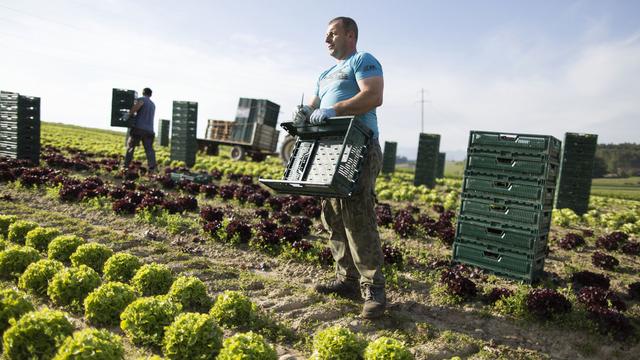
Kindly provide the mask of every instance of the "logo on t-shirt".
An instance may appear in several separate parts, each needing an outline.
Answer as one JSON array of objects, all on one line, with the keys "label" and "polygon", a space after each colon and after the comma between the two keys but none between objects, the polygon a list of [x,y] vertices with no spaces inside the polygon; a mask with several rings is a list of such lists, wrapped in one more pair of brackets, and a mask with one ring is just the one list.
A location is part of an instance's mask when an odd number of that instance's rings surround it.
[{"label": "logo on t-shirt", "polygon": [[376,65],[372,64],[371,64],[364,66],[363,72],[367,72],[376,70],[377,69]]},{"label": "logo on t-shirt", "polygon": [[347,73],[343,71],[338,71],[329,75],[324,79],[329,80],[348,80],[349,77]]}]

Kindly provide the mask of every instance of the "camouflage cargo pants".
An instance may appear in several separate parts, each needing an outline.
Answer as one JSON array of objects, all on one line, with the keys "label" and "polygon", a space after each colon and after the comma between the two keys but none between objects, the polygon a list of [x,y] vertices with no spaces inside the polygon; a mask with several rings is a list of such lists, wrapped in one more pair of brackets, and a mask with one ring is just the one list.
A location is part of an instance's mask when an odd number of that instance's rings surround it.
[{"label": "camouflage cargo pants", "polygon": [[344,199],[328,198],[322,200],[322,220],[323,224],[330,234],[329,245],[336,264],[336,272],[338,280],[357,281],[361,283],[384,287],[385,281],[382,271],[383,259],[375,212],[375,186],[376,178],[382,167],[382,152],[377,139],[371,141],[367,155],[360,177],[358,190],[350,198]]}]

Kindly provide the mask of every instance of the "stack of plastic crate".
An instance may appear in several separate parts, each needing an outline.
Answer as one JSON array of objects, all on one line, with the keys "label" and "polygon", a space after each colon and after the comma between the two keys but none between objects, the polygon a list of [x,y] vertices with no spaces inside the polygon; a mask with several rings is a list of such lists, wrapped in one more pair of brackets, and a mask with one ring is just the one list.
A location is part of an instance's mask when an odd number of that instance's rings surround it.
[{"label": "stack of plastic crate", "polygon": [[425,185],[430,188],[434,187],[436,178],[439,153],[440,135],[434,134],[421,133],[419,136],[419,142],[414,181],[414,186]]},{"label": "stack of plastic crate", "polygon": [[252,138],[255,124],[262,124],[274,128],[276,126],[280,109],[279,105],[268,100],[262,99],[240,98],[231,136],[232,141],[246,142],[250,142]]},{"label": "stack of plastic crate", "polygon": [[560,176],[556,193],[556,208],[567,208],[572,209],[575,213],[580,215],[586,213],[588,209],[594,159],[597,145],[597,135],[590,134],[566,133],[563,145],[562,158],[560,166]]},{"label": "stack of plastic crate", "polygon": [[1,91],[0,94],[0,156],[18,159],[26,159],[35,164],[39,164],[40,144],[40,98],[20,95],[17,93]]},{"label": "stack of plastic crate", "polygon": [[386,174],[395,172],[396,156],[397,146],[397,142],[391,142],[385,141],[383,156],[382,173]]},{"label": "stack of plastic crate", "polygon": [[159,138],[158,136],[160,146],[169,146],[169,140],[170,124],[170,120],[162,119],[160,119],[158,128],[159,130]]},{"label": "stack of plastic crate", "polygon": [[535,281],[543,272],[555,190],[555,185],[558,174],[561,142],[552,136],[517,134],[504,134],[491,132],[471,131],[461,198],[461,204],[454,245],[454,261],[477,266],[496,274],[529,282]]},{"label": "stack of plastic crate", "polygon": [[444,178],[444,172],[446,161],[446,153],[442,152],[440,152],[438,158],[438,166],[436,174],[437,178]]},{"label": "stack of plastic crate", "polygon": [[186,101],[173,101],[173,112],[171,132],[171,142],[170,159],[173,161],[183,161],[189,168],[195,164],[196,154],[198,149],[196,137],[197,123],[198,103]]}]

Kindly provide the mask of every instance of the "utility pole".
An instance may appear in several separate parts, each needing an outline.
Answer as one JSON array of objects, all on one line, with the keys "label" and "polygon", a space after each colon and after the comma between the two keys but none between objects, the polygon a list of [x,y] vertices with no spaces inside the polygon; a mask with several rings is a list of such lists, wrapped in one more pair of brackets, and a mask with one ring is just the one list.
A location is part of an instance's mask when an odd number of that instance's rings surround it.
[{"label": "utility pole", "polygon": [[424,88],[422,88],[421,91],[421,133],[424,133]]},{"label": "utility pole", "polygon": [[421,100],[418,101],[421,103],[421,133],[424,133],[424,106],[425,102],[431,102],[429,101],[424,99],[424,93],[425,91],[423,87],[420,92],[421,92]]}]

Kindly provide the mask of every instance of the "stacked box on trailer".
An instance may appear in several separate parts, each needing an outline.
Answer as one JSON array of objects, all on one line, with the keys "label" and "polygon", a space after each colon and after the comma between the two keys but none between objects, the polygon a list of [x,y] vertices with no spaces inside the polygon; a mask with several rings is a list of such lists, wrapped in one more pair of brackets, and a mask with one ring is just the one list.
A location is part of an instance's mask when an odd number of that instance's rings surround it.
[{"label": "stacked box on trailer", "polygon": [[594,160],[597,144],[597,135],[593,134],[588,134],[566,133],[563,145],[562,158],[560,168],[560,176],[557,187],[555,208],[568,208],[580,215],[586,213],[588,209]]},{"label": "stacked box on trailer", "polygon": [[173,101],[173,113],[171,133],[171,143],[170,160],[181,161],[185,162],[186,166],[190,167],[195,164],[196,154],[198,150],[198,146],[196,138],[198,105],[198,102],[180,101]]},{"label": "stacked box on trailer", "polygon": [[0,94],[0,156],[18,159],[27,159],[35,164],[39,164],[40,144],[40,98],[20,95],[17,93],[1,91]]},{"label": "stacked box on trailer", "polygon": [[539,278],[543,271],[555,189],[555,184],[558,174],[561,142],[553,137],[544,135],[504,134],[491,132],[471,131],[461,197],[461,205],[454,244],[454,261],[476,266],[497,274],[530,282]]},{"label": "stacked box on trailer", "polygon": [[382,173],[392,173],[395,171],[396,157],[397,146],[397,142],[391,142],[385,141],[383,156]]},{"label": "stacked box on trailer", "polygon": [[276,126],[279,113],[280,106],[268,100],[262,99],[258,99],[240,98],[237,112],[231,136],[231,140],[241,142],[250,143],[253,135],[254,124],[258,124],[273,128]]},{"label": "stacked box on trailer", "polygon": [[435,183],[439,152],[440,135],[436,134],[431,134],[421,133],[419,136],[419,141],[418,152],[416,162],[414,181],[414,186],[425,185],[430,188],[434,187]]}]

